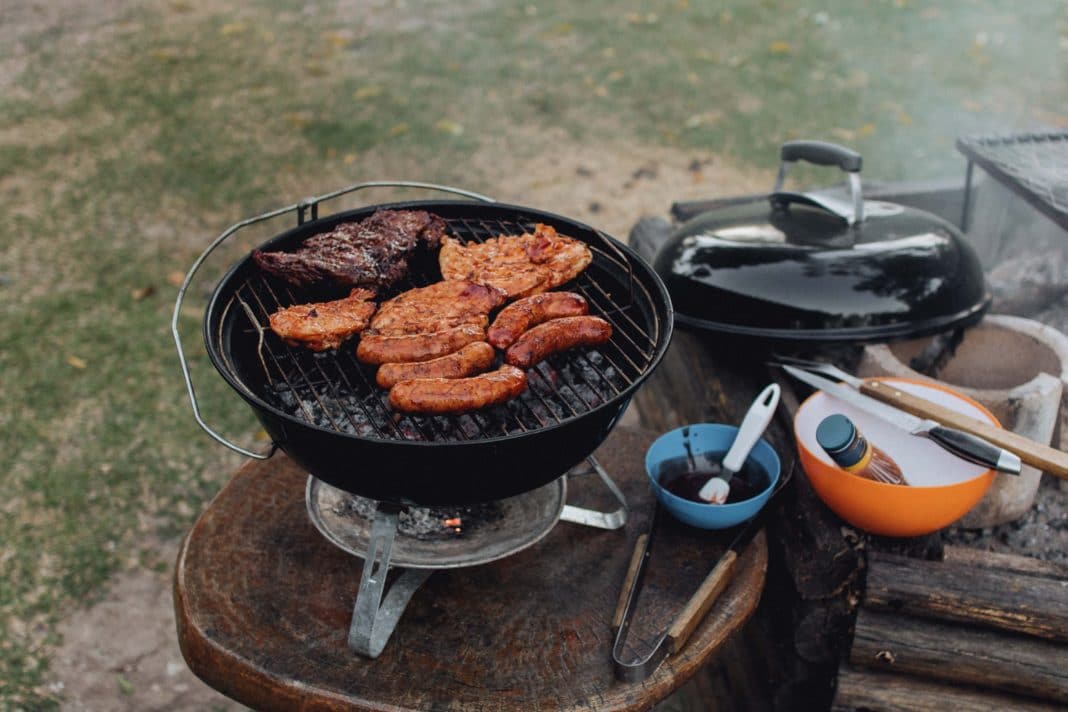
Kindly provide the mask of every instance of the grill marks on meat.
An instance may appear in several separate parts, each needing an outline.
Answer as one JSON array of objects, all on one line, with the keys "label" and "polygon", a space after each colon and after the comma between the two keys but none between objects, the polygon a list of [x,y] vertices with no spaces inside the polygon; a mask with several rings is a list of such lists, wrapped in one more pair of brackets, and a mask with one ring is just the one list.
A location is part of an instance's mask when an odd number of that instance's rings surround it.
[{"label": "grill marks on meat", "polygon": [[552,319],[588,314],[589,308],[587,302],[581,295],[570,292],[545,292],[520,299],[502,309],[487,331],[487,340],[495,347],[505,349],[512,345],[524,332],[536,325]]},{"label": "grill marks on meat", "polygon": [[554,353],[581,346],[591,346],[603,344],[610,339],[613,331],[611,325],[605,320],[595,316],[574,316],[550,320],[531,329],[522,334],[517,341],[508,348],[505,354],[505,362],[524,369],[530,368]]},{"label": "grill marks on meat", "polygon": [[376,384],[387,390],[400,381],[425,378],[444,378],[455,379],[471,376],[490,368],[496,360],[496,353],[493,347],[484,341],[473,342],[450,354],[426,361],[406,363],[386,363],[380,366],[376,374]]},{"label": "grill marks on meat", "polygon": [[331,231],[308,238],[293,252],[271,252],[253,251],[252,258],[261,269],[296,286],[319,285],[323,283],[366,288],[376,291],[384,290],[407,276],[410,261],[420,248],[435,250],[447,233],[446,224],[442,218],[424,211],[410,210],[379,210],[363,221],[341,223]]},{"label": "grill marks on meat", "polygon": [[495,371],[468,378],[452,379],[440,378],[417,379],[398,382],[390,391],[389,400],[393,409],[406,413],[439,414],[461,413],[503,403],[519,396],[527,386],[526,374],[518,368],[505,364]]},{"label": "grill marks on meat", "polygon": [[349,337],[366,328],[377,306],[372,300],[375,293],[366,289],[353,289],[348,297],[338,300],[298,305],[280,309],[269,316],[270,328],[289,345],[302,346],[314,351],[322,351],[336,348]]},{"label": "grill marks on meat", "polygon": [[495,288],[464,281],[444,281],[420,288],[411,289],[381,304],[370,325],[373,333],[391,336],[407,334],[423,334],[469,324],[485,327],[488,322],[488,314],[504,302],[504,294]]},{"label": "grill marks on meat", "polygon": [[510,298],[522,297],[546,291],[569,281],[579,275],[592,262],[592,253],[583,242],[559,234],[551,226],[538,223],[533,234],[489,238],[485,242],[462,245],[459,241],[446,237],[442,239],[438,262],[445,280],[463,280],[493,286],[501,290]]}]

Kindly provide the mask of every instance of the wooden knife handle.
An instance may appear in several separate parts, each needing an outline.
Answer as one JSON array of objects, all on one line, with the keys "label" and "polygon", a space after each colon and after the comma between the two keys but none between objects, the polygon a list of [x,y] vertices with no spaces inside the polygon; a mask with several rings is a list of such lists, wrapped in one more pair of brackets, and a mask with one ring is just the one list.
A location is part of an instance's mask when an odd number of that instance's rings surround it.
[{"label": "wooden knife handle", "polygon": [[734,550],[728,550],[720,560],[688,602],[686,606],[673,623],[668,632],[672,645],[672,653],[681,650],[690,636],[731,580],[733,575],[737,554]]},{"label": "wooden knife handle", "polygon": [[996,427],[897,388],[892,383],[875,380],[864,380],[859,388],[862,393],[918,417],[931,419],[943,425],[967,432],[985,439],[989,442],[1015,454],[1025,463],[1063,479],[1068,479],[1068,454],[1047,446],[1005,429]]}]

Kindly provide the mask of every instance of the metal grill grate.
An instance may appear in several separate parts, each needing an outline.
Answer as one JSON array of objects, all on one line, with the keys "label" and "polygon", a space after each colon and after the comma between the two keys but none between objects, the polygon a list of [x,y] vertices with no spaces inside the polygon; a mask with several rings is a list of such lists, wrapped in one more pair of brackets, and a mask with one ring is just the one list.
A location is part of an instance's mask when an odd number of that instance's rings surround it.
[{"label": "metal grill grate", "polygon": [[976,163],[992,177],[1015,192],[1060,225],[1068,229],[1068,133],[1039,133],[957,139],[957,147],[969,160],[969,189],[971,162]]},{"label": "metal grill grate", "polygon": [[[619,395],[642,375],[653,360],[660,328],[654,313],[650,326],[636,302],[652,300],[633,276],[625,259],[589,244],[595,255],[594,263],[568,288],[586,297],[591,313],[605,318],[614,326],[611,341],[595,349],[577,349],[555,355],[528,370],[528,388],[519,398],[505,404],[457,416],[413,416],[396,413],[388,405],[388,393],[374,383],[375,367],[362,364],[355,357],[355,341],[346,342],[337,350],[317,354],[300,347],[290,347],[269,330],[268,316],[279,308],[310,301],[285,284],[260,275],[246,280],[226,306],[224,320],[235,318],[237,329],[248,337],[256,354],[253,359],[262,368],[263,391],[256,394],[276,407],[308,423],[336,432],[370,438],[407,441],[456,442],[511,435],[551,426],[590,411]],[[466,243],[500,235],[516,235],[533,230],[533,224],[485,220],[447,219],[451,235]],[[432,275],[416,274],[395,292],[432,282]],[[623,270],[627,283],[621,290],[620,279],[611,275],[608,268]]]}]

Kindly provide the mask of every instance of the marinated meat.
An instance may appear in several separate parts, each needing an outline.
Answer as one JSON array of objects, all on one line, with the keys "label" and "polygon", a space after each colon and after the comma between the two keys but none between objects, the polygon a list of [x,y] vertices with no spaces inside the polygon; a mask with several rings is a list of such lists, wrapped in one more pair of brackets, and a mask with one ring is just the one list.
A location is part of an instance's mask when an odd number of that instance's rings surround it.
[{"label": "marinated meat", "polygon": [[499,404],[518,397],[526,388],[527,382],[525,373],[518,368],[505,364],[495,371],[468,378],[452,379],[442,378],[420,379],[402,381],[393,386],[389,394],[390,405],[396,410],[407,413],[438,414],[460,413]]},{"label": "marinated meat", "polygon": [[470,376],[484,371],[494,364],[496,353],[494,348],[485,342],[480,341],[470,343],[454,353],[426,361],[405,363],[386,363],[381,365],[376,374],[376,383],[387,390],[400,381],[427,378],[444,378],[455,379]]},{"label": "marinated meat", "polygon": [[468,324],[485,327],[488,322],[488,313],[503,303],[504,295],[495,288],[464,281],[443,281],[425,287],[411,289],[381,304],[371,323],[371,328],[375,333],[387,336],[430,333]]},{"label": "marinated meat", "polygon": [[521,334],[536,325],[555,318],[584,315],[588,313],[588,304],[581,295],[570,292],[547,292],[519,299],[501,310],[487,332],[487,340],[495,347],[505,349],[512,345]]},{"label": "marinated meat", "polygon": [[288,344],[304,346],[314,351],[321,351],[336,348],[349,337],[366,328],[377,305],[372,300],[375,293],[366,289],[353,289],[348,297],[338,300],[298,305],[281,309],[270,315],[269,320],[271,329]]},{"label": "marinated meat", "polygon": [[385,290],[407,275],[410,261],[420,249],[434,250],[447,233],[444,219],[424,211],[404,210],[379,210],[362,221],[340,223],[332,231],[309,237],[293,252],[271,252],[253,251],[252,258],[262,270],[298,286],[322,284],[362,287],[377,291]]},{"label": "marinated meat", "polygon": [[580,346],[590,346],[602,344],[609,340],[612,334],[612,327],[608,322],[598,317],[590,316],[576,316],[550,320],[523,333],[519,338],[505,353],[505,362],[523,369],[529,368],[554,353]]},{"label": "marinated meat", "polygon": [[586,245],[579,241],[559,234],[550,226],[538,223],[533,234],[490,238],[482,243],[470,243],[465,245],[454,239],[446,237],[442,239],[438,262],[445,280],[464,280],[496,287],[504,292],[508,298],[522,297],[546,291],[569,281],[579,275],[592,262],[592,253]]},{"label": "marinated meat", "polygon": [[479,326],[469,324],[435,332],[420,334],[407,334],[392,336],[382,335],[369,330],[363,332],[356,353],[357,359],[365,364],[378,365],[388,363],[404,363],[430,360],[456,351],[469,343],[485,340],[485,329]]}]

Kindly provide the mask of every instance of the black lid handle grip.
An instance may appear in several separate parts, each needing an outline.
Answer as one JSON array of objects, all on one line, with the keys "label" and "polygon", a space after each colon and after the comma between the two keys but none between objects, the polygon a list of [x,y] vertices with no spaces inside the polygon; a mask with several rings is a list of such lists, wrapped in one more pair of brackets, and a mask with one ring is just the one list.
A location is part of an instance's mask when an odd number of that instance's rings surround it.
[{"label": "black lid handle grip", "polygon": [[828,142],[818,141],[793,141],[782,144],[780,156],[782,162],[794,162],[801,160],[823,166],[838,166],[841,170],[851,173],[859,173],[862,168],[862,156],[858,153],[842,146]]}]

